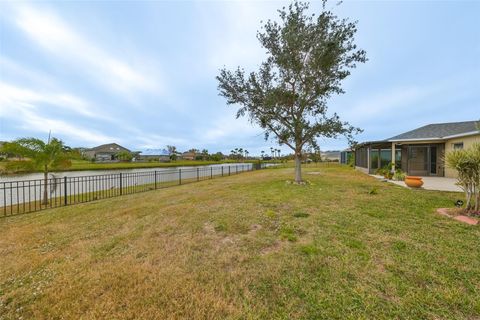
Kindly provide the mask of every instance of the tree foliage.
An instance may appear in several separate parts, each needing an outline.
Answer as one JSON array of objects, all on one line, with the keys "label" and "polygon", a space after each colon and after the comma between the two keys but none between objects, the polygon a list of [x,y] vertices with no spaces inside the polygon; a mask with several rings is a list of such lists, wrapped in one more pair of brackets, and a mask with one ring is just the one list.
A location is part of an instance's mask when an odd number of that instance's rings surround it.
[{"label": "tree foliage", "polygon": [[479,212],[480,208],[480,143],[476,143],[470,149],[454,150],[447,153],[445,158],[446,164],[449,167],[456,170],[458,174],[457,183],[464,191],[466,196],[466,211],[472,211]]},{"label": "tree foliage", "polygon": [[344,93],[340,83],[350,75],[350,70],[356,67],[357,63],[366,62],[366,53],[354,44],[354,36],[357,30],[355,22],[350,22],[346,19],[341,19],[325,8],[325,3],[319,16],[308,14],[308,3],[295,2],[279,11],[280,22],[268,20],[256,36],[262,47],[266,49],[267,57],[256,72],[247,73],[240,67],[233,71],[222,69],[217,77],[219,93],[226,98],[227,104],[241,105],[237,112],[237,117],[248,116],[251,122],[255,123],[265,130],[265,139],[273,134],[280,145],[286,145],[294,151],[297,162],[297,182],[301,182],[300,163],[302,150],[312,147],[317,147],[317,139],[321,137],[335,138],[342,134],[352,141],[355,134],[361,131],[346,122],[342,122],[336,113],[329,115],[326,101],[334,95]]},{"label": "tree foliage", "polygon": [[116,154],[116,158],[121,161],[127,161],[127,162],[132,160],[133,158],[133,154],[131,152],[124,150],[122,151],[121,151]]},{"label": "tree foliage", "polygon": [[22,138],[13,141],[4,143],[2,150],[3,152],[24,158],[34,164],[34,168],[43,171],[49,171],[51,170],[68,168],[71,164],[69,152],[61,140],[52,137],[48,143],[36,138]]},{"label": "tree foliage", "polygon": [[36,138],[22,138],[11,142],[7,142],[2,146],[2,151],[8,154],[13,154],[19,157],[26,158],[25,165],[40,170],[44,173],[43,198],[43,204],[48,204],[48,199],[47,187],[48,181],[48,173],[52,170],[68,168],[71,165],[69,149],[65,147],[64,143],[60,140],[56,138],[49,139],[48,143]]}]

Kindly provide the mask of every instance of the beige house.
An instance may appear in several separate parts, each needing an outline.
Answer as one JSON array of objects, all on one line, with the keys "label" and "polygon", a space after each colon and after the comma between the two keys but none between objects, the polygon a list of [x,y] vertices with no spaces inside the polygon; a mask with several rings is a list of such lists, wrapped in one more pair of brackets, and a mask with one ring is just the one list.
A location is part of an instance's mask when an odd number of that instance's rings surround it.
[{"label": "beige house", "polygon": [[106,144],[102,145],[89,149],[84,152],[84,156],[89,159],[94,159],[97,161],[117,161],[117,154],[123,151],[126,152],[131,152],[128,148],[123,147],[116,143]]},{"label": "beige house", "polygon": [[195,160],[196,156],[196,153],[195,152],[187,151],[188,152],[183,152],[181,155],[181,159],[186,160]]},{"label": "beige house", "polygon": [[480,143],[480,121],[468,121],[463,122],[434,124],[430,124],[401,134],[385,140],[365,142],[359,145],[355,149],[355,165],[357,169],[369,173],[374,173],[378,169],[387,166],[391,163],[397,168],[401,169],[409,175],[451,177],[455,177],[455,171],[444,166],[444,155],[451,150],[467,148],[476,143]]}]

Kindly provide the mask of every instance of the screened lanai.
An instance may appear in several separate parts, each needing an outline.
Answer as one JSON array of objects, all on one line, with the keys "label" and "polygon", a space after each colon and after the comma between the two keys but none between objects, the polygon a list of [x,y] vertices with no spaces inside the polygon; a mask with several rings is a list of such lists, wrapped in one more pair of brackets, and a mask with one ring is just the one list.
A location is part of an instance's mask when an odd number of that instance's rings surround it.
[{"label": "screened lanai", "polygon": [[[396,169],[400,169],[410,175],[429,176],[444,176],[444,166],[443,161],[444,145],[437,143],[427,143],[423,142],[413,143],[408,143],[385,141],[374,141],[362,143],[355,148],[355,162],[356,168],[370,174],[375,174],[377,169],[387,167],[394,162]],[[394,161],[391,160],[394,153],[395,155]]]}]

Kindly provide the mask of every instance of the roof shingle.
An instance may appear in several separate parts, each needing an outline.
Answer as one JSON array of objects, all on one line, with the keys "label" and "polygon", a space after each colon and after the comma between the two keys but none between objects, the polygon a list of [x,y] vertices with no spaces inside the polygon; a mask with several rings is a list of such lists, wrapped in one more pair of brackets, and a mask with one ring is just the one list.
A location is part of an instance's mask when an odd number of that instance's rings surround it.
[{"label": "roof shingle", "polygon": [[446,137],[457,135],[465,134],[476,131],[480,133],[480,121],[468,121],[464,122],[457,122],[447,123],[431,124],[415,129],[387,139],[387,141],[398,140],[427,139],[442,139]]}]

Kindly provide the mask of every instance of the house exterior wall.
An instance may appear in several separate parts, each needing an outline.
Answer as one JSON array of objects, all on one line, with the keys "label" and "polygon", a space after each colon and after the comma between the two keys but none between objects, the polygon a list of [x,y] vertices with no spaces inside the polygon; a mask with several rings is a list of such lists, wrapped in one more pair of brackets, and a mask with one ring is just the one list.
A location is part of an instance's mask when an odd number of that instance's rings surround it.
[{"label": "house exterior wall", "polygon": [[95,159],[98,161],[110,161],[114,160],[114,154],[110,153],[96,153],[95,155]]},{"label": "house exterior wall", "polygon": [[[454,144],[459,143],[463,143],[463,149],[467,149],[473,146],[474,143],[480,143],[480,134],[478,135],[466,136],[464,137],[456,138],[448,140],[445,142],[445,155],[449,152],[454,150]],[[456,178],[457,174],[455,170],[446,166],[445,167],[445,177]]]},{"label": "house exterior wall", "polygon": [[84,154],[84,156],[89,159],[91,159],[95,157],[95,151],[87,150],[89,151],[85,151]]}]

